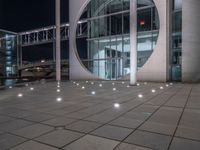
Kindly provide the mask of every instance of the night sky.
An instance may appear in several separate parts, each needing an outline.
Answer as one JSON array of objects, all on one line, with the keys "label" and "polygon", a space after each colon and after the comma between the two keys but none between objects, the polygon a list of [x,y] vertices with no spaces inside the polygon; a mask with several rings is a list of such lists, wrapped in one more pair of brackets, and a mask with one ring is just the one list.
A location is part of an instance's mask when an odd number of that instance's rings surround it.
[{"label": "night sky", "polygon": [[[15,32],[20,32],[28,30],[30,30],[42,27],[53,25],[55,24],[55,0],[0,0],[0,29],[3,29]],[[47,44],[45,45],[35,46],[23,48],[23,50],[24,60],[33,61],[39,60],[44,58],[45,59],[51,59],[52,57],[52,44]],[[68,22],[69,18],[68,12],[69,8],[68,4],[68,0],[61,0],[61,23],[63,23]],[[66,42],[67,43],[62,43],[62,48],[63,58],[67,58],[68,56],[68,43]]]}]

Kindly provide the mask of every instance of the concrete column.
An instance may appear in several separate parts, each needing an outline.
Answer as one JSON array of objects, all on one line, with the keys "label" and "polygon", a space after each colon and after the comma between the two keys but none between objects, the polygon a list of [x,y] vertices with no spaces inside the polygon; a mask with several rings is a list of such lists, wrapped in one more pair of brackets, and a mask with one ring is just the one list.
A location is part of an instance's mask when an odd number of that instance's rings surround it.
[{"label": "concrete column", "polygon": [[131,46],[130,55],[130,85],[135,85],[137,81],[137,74],[136,76],[137,72],[137,0],[130,0],[130,48]]},{"label": "concrete column", "polygon": [[61,80],[61,53],[60,55],[61,51],[61,44],[60,29],[60,23],[61,25],[60,20],[60,0],[56,0],[56,80],[59,81]]}]

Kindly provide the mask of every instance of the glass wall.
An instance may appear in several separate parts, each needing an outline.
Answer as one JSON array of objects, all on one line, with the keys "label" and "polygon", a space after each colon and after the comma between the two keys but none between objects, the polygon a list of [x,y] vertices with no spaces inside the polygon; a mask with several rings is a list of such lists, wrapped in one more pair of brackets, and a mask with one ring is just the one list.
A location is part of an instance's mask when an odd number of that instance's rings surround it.
[{"label": "glass wall", "polygon": [[173,0],[172,7],[172,34],[171,54],[171,74],[171,80],[176,81],[181,81],[182,71],[182,0]]},{"label": "glass wall", "polygon": [[0,76],[3,77],[11,77],[16,75],[17,71],[16,72],[17,66],[17,58],[16,41],[16,37],[15,35],[11,33],[6,31],[0,30]]},{"label": "glass wall", "polygon": [[[82,51],[87,51],[87,59],[82,60],[83,63],[89,71],[95,75],[108,80],[118,80],[122,78],[130,73],[130,9],[130,0],[92,0],[85,9],[81,19],[87,19],[87,38],[86,40],[87,50],[86,50],[79,44],[77,44],[79,56],[82,59],[81,52]],[[146,62],[152,53],[157,41],[159,25],[159,19],[157,11],[154,4],[151,0],[138,0],[138,22],[137,20],[138,28],[138,46],[138,69],[142,67]]]}]

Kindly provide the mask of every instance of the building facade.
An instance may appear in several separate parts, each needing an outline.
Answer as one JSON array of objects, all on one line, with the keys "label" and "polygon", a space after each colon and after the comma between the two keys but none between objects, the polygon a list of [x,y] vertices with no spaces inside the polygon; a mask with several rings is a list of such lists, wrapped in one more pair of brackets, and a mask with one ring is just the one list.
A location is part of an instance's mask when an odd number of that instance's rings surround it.
[{"label": "building facade", "polygon": [[17,38],[16,34],[12,32],[3,30],[0,30],[0,76],[5,78],[6,77],[12,77],[17,75]]}]

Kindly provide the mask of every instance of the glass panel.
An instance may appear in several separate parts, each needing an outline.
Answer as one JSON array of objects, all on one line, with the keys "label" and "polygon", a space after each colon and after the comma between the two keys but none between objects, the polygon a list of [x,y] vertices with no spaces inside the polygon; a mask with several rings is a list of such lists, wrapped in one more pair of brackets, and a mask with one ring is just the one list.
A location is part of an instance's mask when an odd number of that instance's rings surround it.
[{"label": "glass panel", "polygon": [[174,15],[172,16],[173,18],[173,22],[172,20],[173,24],[172,28],[173,32],[181,32],[182,30],[182,12],[177,12],[172,14]]},{"label": "glass panel", "polygon": [[182,9],[182,0],[173,0],[173,10],[178,10]]},{"label": "glass panel", "polygon": [[147,9],[138,11],[138,24],[137,22],[138,26],[138,31],[150,31],[152,28],[152,18],[151,14],[152,14],[151,8],[149,8]]},{"label": "glass panel", "polygon": [[130,8],[130,0],[123,0],[123,10],[129,10]]},{"label": "glass panel", "polygon": [[125,14],[124,14],[123,19],[123,23],[124,23],[123,25],[124,29],[123,27],[124,34],[129,34],[130,32],[130,15],[131,14],[127,13]]},{"label": "glass panel", "polygon": [[111,16],[111,35],[115,35],[122,34],[122,14],[117,15]]},{"label": "glass panel", "polygon": [[141,8],[139,7],[144,7],[152,5],[154,5],[153,1],[151,0],[138,0],[138,7]]},{"label": "glass panel", "polygon": [[110,12],[111,13],[119,12],[123,10],[122,9],[123,5],[122,6],[123,3],[122,2],[124,1],[120,0],[112,0],[108,5]]}]

